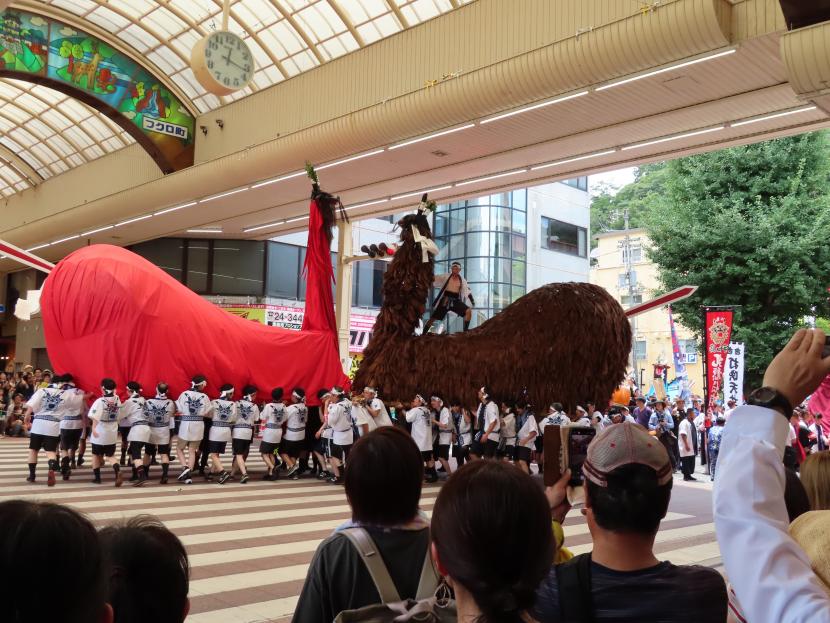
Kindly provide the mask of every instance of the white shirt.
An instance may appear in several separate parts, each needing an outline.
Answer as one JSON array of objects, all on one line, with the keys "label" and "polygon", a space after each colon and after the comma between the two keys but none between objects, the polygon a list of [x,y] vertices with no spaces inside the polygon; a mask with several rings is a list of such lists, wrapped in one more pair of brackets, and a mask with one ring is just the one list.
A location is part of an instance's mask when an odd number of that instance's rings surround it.
[{"label": "white shirt", "polygon": [[538,425],[541,434],[544,435],[544,428],[547,426],[571,426],[571,420],[563,412],[554,412],[548,414]]},{"label": "white shirt", "polygon": [[790,424],[782,415],[774,410],[751,406],[741,406],[736,409],[724,430],[717,468],[729,474],[729,478],[716,478],[713,499],[715,528],[726,571],[747,620],[753,623],[830,623],[830,598],[818,582],[805,553],[788,534],[788,517],[784,501],[785,475],[782,459]]},{"label": "white shirt", "polygon": [[128,442],[134,442],[132,441],[147,443],[150,441],[150,434],[149,421],[144,412],[145,399],[139,395],[128,399],[122,403],[121,410],[123,414],[122,425],[131,425],[130,431],[127,438]]},{"label": "white shirt", "polygon": [[170,442],[170,432],[174,425],[175,403],[170,398],[152,398],[145,400],[143,410],[149,424],[150,438],[150,443],[161,445],[168,445]]},{"label": "white shirt", "polygon": [[353,434],[351,412],[351,402],[345,399],[337,403],[331,404],[328,409],[328,421],[333,431],[332,441],[336,444],[342,446],[347,446],[353,443]]},{"label": "white shirt", "polygon": [[[679,453],[680,457],[695,456],[694,445],[694,437],[696,433],[691,422],[686,418],[680,422],[678,433],[678,439]],[[722,463],[717,466],[719,470],[723,470]],[[688,444],[688,448],[687,450],[686,444]]]},{"label": "white shirt", "polygon": [[481,438],[482,443],[488,440],[491,440],[497,442],[500,440],[500,432],[498,408],[495,402],[491,401],[486,404],[484,414],[484,427],[482,433],[487,430],[491,423],[495,422],[495,426],[488,436],[487,440]]},{"label": "white shirt", "polygon": [[526,421],[524,423],[518,433],[517,443],[524,447],[531,448],[531,449],[535,447],[535,436],[523,443],[521,442],[534,432],[539,433],[539,428],[534,415],[531,413],[527,413]]},{"label": "white shirt", "polygon": [[182,415],[178,435],[181,440],[186,441],[201,441],[204,436],[204,426],[203,417],[210,417],[211,411],[211,403],[208,397],[204,393],[193,390],[186,390],[181,394],[176,402],[177,411]]},{"label": "white shirt", "polygon": [[432,426],[431,422],[432,416],[430,410],[424,406],[419,406],[406,411],[405,416],[407,422],[412,424],[411,435],[420,451],[424,452],[431,451],[433,447]]},{"label": "white shirt", "polygon": [[460,446],[469,446],[472,440],[471,427],[471,423],[466,420],[463,413],[459,413],[457,432]]},{"label": "white shirt", "polygon": [[262,434],[262,440],[268,443],[275,444],[281,441],[283,432],[282,428],[286,418],[286,409],[284,403],[280,402],[265,404],[261,414],[261,420],[265,422],[265,428]]},{"label": "white shirt", "polygon": [[217,442],[227,442],[231,440],[231,429],[233,424],[237,418],[237,406],[235,401],[223,399],[217,399],[212,402],[213,421],[209,433],[209,440]]},{"label": "white shirt", "polygon": [[76,407],[74,402],[67,400],[70,396],[61,389],[55,387],[39,388],[25,405],[32,408],[33,414],[31,433],[45,436],[58,437],[60,433],[60,422],[66,415],[73,415]]},{"label": "white shirt", "polygon": [[93,404],[89,413],[89,418],[94,420],[99,423],[95,427],[91,438],[93,445],[105,446],[115,444],[117,441],[119,423],[125,415],[121,410],[121,402],[118,396],[104,396],[97,399]]},{"label": "white shirt", "polygon": [[365,407],[360,405],[353,404],[351,411],[352,417],[357,428],[359,435],[363,435],[363,425],[368,427],[367,432],[371,432],[376,427],[374,424],[373,419]]},{"label": "white shirt", "polygon": [[374,410],[379,411],[378,415],[374,417],[369,414],[370,418],[369,425],[369,432],[379,427],[388,426],[392,426],[393,424],[383,401],[378,398],[373,398],[368,404],[369,407]]},{"label": "white shirt", "polygon": [[449,408],[445,407],[442,407],[439,413],[436,414],[435,418],[442,426],[446,426],[448,429],[439,428],[439,437],[438,441],[439,445],[452,445],[452,420]]},{"label": "white shirt", "polygon": [[260,411],[258,406],[254,403],[245,399],[243,399],[237,402],[237,418],[232,430],[232,439],[252,440],[254,427],[260,419]]},{"label": "white shirt", "polygon": [[506,446],[516,446],[516,419],[514,413],[508,413],[501,418],[501,429],[500,433],[501,437],[505,442]]},{"label": "white shirt", "polygon": [[83,428],[82,412],[84,407],[84,392],[71,385],[64,387],[62,395],[63,399],[62,404],[65,409],[65,413],[60,422],[60,430],[75,430]]},{"label": "white shirt", "polygon": [[296,403],[289,405],[286,409],[286,431],[284,436],[286,440],[293,441],[300,441],[305,439],[305,432],[307,417],[307,407],[302,403]]}]

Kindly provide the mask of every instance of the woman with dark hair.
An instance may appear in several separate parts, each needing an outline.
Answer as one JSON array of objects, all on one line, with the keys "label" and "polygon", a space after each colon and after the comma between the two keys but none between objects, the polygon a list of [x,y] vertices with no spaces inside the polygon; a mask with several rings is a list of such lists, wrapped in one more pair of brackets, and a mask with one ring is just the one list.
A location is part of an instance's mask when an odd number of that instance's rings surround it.
[{"label": "woman with dark hair", "polygon": [[439,571],[455,594],[458,621],[475,621],[479,623],[521,623],[531,620],[527,613],[534,604],[536,589],[549,570],[553,559],[554,547],[549,503],[539,485],[527,474],[510,464],[494,461],[473,461],[460,468],[449,478],[439,494],[434,507],[431,530],[433,556]]},{"label": "woman with dark hair", "polygon": [[[333,620],[341,611],[359,608],[381,602],[380,595],[361,555],[352,543],[353,529],[360,528],[384,564],[401,599],[417,598],[422,571],[429,554],[429,524],[418,508],[422,488],[423,465],[418,448],[406,432],[396,427],[381,427],[360,438],[349,453],[349,465],[344,478],[345,492],[352,511],[352,520],[341,526],[318,547],[310,566],[292,621],[296,623],[316,623]],[[431,595],[438,582],[434,581],[428,588]]]},{"label": "woman with dark hair", "polygon": [[[190,567],[187,553],[181,541],[156,518],[148,515],[139,515],[122,524],[107,527],[101,530],[100,537],[105,566],[109,578],[108,599],[114,613],[114,623],[180,623],[185,620],[190,608],[188,596]],[[151,591],[148,595],[148,582]]]},{"label": "woman with dark hair", "polygon": [[[39,621],[59,621],[63,623],[112,623],[112,609],[107,605],[101,547],[97,533],[90,521],[76,511],[61,505],[20,500],[0,502],[0,575],[7,585],[0,603],[0,621],[7,623],[27,623]],[[51,581],[49,569],[57,554],[61,560],[71,561],[71,573],[61,573]]]}]

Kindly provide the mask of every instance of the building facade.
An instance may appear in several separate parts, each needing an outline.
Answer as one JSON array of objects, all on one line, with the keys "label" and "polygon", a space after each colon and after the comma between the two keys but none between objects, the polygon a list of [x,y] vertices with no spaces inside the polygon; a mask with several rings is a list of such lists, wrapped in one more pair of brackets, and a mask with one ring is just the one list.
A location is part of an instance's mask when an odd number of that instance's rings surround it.
[{"label": "building facade", "polygon": [[[590,281],[608,291],[625,308],[640,303],[656,296],[659,284],[657,266],[647,258],[647,252],[650,242],[644,229],[633,229],[626,231],[613,231],[594,235],[597,245],[591,253],[593,264],[590,273]],[[635,373],[644,392],[648,393],[654,383],[654,366],[668,365],[667,381],[673,381],[675,374],[668,309],[664,307],[636,316],[633,322],[634,335],[633,356]],[[697,343],[690,331],[675,319],[676,328],[681,354],[684,359],[692,394],[703,394],[703,364]],[[630,236],[630,247],[632,272],[631,285],[627,279],[625,241],[626,235]],[[661,393],[657,384],[656,393]]]}]

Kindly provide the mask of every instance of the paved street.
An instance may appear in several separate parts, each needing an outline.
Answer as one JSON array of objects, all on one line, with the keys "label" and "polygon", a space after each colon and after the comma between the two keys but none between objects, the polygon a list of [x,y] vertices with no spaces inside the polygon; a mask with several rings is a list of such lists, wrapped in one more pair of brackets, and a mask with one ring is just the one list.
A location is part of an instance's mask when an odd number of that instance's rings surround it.
[{"label": "paved street", "polygon": [[[185,542],[192,564],[190,623],[247,623],[289,620],[316,545],[350,515],[342,488],[312,480],[264,482],[256,474],[248,485],[200,483],[187,487],[174,482],[163,487],[156,482],[161,469],[154,466],[153,483],[137,489],[126,484],[120,490],[112,487],[111,471],[105,470],[103,486],[92,485],[89,463],[74,472],[71,482],[59,481],[53,489],[46,486],[46,461],[42,457],[35,485],[25,482],[27,439],[0,439],[0,500],[23,497],[69,504],[87,514],[98,526],[140,513],[155,514]],[[697,562],[715,567],[720,564],[711,513],[711,484],[707,480],[692,484],[676,480],[669,514],[657,538],[658,557],[677,563]],[[565,525],[566,543],[576,554],[590,549],[590,537],[583,517],[574,510]],[[429,515],[439,489],[438,485],[425,486],[421,506]],[[262,465],[252,452],[252,472],[262,472]],[[179,474],[178,466],[174,465],[170,474]]]}]

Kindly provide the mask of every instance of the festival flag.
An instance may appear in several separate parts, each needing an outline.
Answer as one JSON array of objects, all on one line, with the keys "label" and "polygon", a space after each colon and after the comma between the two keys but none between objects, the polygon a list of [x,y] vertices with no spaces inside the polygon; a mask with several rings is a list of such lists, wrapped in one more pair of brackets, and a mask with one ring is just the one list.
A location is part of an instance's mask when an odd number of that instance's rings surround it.
[{"label": "festival flag", "polygon": [[679,395],[684,401],[688,401],[690,397],[690,393],[688,379],[685,362],[685,354],[681,353],[677,336],[675,324],[673,317],[671,306],[669,306],[668,310],[675,371],[675,376],[679,386]]},{"label": "festival flag", "polygon": [[705,309],[705,338],[707,369],[707,405],[715,403],[723,386],[724,373],[731,335],[733,320],[733,309]]},{"label": "festival flag", "polygon": [[744,351],[744,343],[730,343],[727,359],[726,372],[726,378],[724,384],[724,394],[725,400],[735,400],[737,404],[743,404]]}]

